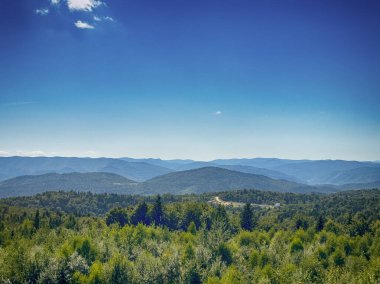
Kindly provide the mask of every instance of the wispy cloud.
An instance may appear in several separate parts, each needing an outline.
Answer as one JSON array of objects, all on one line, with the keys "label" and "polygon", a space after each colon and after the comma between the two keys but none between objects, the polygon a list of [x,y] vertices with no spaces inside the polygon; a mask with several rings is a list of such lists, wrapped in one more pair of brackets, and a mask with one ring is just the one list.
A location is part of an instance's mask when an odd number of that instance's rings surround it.
[{"label": "wispy cloud", "polygon": [[10,156],[10,153],[6,151],[0,150],[0,157],[9,156]]},{"label": "wispy cloud", "polygon": [[38,150],[28,151],[19,150],[17,151],[11,151],[13,152],[8,151],[0,150],[0,155],[1,157],[18,156],[38,157],[39,156],[47,156],[47,153],[43,151]]},{"label": "wispy cloud", "polygon": [[86,11],[90,12],[95,8],[103,4],[103,2],[98,0],[67,0],[68,8],[73,11]]},{"label": "wispy cloud", "polygon": [[56,5],[60,3],[60,0],[51,0],[51,4]]},{"label": "wispy cloud", "polygon": [[113,22],[115,20],[111,17],[107,16],[100,17],[102,16],[95,16],[93,17],[94,21],[100,22],[101,21],[109,21]]},{"label": "wispy cloud", "polygon": [[1,103],[0,106],[17,106],[26,105],[33,104],[36,102],[30,101],[15,101],[13,102]]},{"label": "wispy cloud", "polygon": [[222,115],[222,111],[219,110],[215,112],[214,113],[215,116],[219,116]]},{"label": "wispy cloud", "polygon": [[35,13],[39,15],[44,15],[42,16],[49,14],[49,9],[45,8],[39,8],[41,9],[37,9],[36,8]]},{"label": "wispy cloud", "polygon": [[89,24],[90,23],[80,21],[79,19],[78,21],[74,23],[77,28],[82,29],[92,29],[96,28],[94,26]]}]

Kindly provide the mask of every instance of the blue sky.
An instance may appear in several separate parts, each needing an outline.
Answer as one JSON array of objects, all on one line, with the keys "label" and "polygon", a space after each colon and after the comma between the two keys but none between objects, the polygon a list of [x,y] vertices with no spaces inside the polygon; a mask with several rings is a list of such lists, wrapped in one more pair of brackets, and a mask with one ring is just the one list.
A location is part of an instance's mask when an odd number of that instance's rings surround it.
[{"label": "blue sky", "polygon": [[380,2],[373,0],[354,1],[268,0],[196,0],[192,1],[180,0],[0,0],[0,155],[35,155],[185,158],[204,160],[233,157],[269,157],[323,159],[380,160]]}]

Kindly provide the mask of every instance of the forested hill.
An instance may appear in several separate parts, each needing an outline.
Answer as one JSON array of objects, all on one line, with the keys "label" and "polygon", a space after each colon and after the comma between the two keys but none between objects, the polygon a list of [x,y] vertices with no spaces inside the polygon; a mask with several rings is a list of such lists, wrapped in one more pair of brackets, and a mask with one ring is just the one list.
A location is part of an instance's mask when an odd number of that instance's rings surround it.
[{"label": "forested hill", "polygon": [[23,176],[0,182],[0,197],[20,196],[29,195],[55,190],[57,191],[61,190],[66,191],[74,190],[79,191],[90,191],[96,193],[102,193],[106,192],[123,194],[132,193],[136,185],[136,182],[116,174],[108,173],[71,173],[61,174],[51,173],[49,174],[30,176]]},{"label": "forested hill", "polygon": [[310,192],[322,191],[315,187],[309,186],[284,180],[277,180],[269,178],[265,176],[245,173],[214,167],[205,167],[203,168],[172,173],[157,177],[140,184],[138,193],[157,194],[169,193],[174,194],[200,193],[238,189],[248,189],[253,188],[257,189],[284,192]]},{"label": "forested hill", "polygon": [[33,176],[23,176],[0,182],[0,197],[20,196],[31,195],[45,191],[60,190],[89,191],[99,193],[142,194],[163,194],[167,193],[176,194],[195,194],[218,191],[242,189],[252,189],[267,190],[283,192],[326,192],[337,191],[336,188],[328,187],[320,188],[296,183],[284,180],[277,180],[269,178],[265,176],[245,173],[214,167],[204,167],[206,168],[171,173],[154,178],[147,181],[138,183],[121,176],[115,174],[105,173],[78,173],[56,174],[48,174]]},{"label": "forested hill", "polygon": [[[316,210],[316,213],[328,212],[333,213],[348,210],[355,212],[359,210],[365,211],[366,208],[375,212],[380,219],[379,211],[380,209],[380,189],[373,189],[371,190],[364,190],[346,191],[333,194],[305,194],[285,193],[255,190],[239,190],[207,193],[196,195],[176,195],[166,194],[162,195],[162,202],[166,204],[178,202],[197,202],[204,203],[212,199],[217,196],[224,200],[244,203],[265,204],[271,204],[280,203],[282,207],[297,205],[304,208],[299,211],[304,213],[304,210]],[[75,213],[83,215],[103,215],[111,209],[119,206],[123,207],[134,206],[138,203],[143,201],[149,204],[154,202],[156,196],[123,195],[115,194],[94,194],[90,192],[58,191],[60,192],[47,192],[32,196],[16,197],[0,199],[0,206],[10,206],[36,208],[46,208],[52,210],[57,210],[69,213]]]},{"label": "forested hill", "polygon": [[336,192],[348,189],[362,189],[379,188],[380,182],[375,182],[360,184],[311,186],[290,181],[274,179],[261,175],[247,173],[216,167],[205,167],[203,168],[171,173],[154,178],[144,182],[136,182],[119,175],[110,173],[73,173],[57,174],[53,173],[33,176],[23,176],[0,182],[0,197],[22,196],[31,195],[48,191],[56,191],[60,190],[67,191],[71,190],[84,192],[89,191],[96,193],[138,194],[142,195],[161,194],[169,193],[172,194],[198,194],[210,192],[245,189],[255,189],[267,191],[302,193],[311,193],[315,192],[326,193]]}]

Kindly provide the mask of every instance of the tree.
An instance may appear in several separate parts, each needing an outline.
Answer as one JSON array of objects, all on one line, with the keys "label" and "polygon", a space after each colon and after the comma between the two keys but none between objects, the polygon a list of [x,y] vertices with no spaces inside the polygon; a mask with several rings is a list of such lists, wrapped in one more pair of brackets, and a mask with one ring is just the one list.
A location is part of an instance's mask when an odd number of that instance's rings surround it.
[{"label": "tree", "polygon": [[250,203],[246,203],[240,217],[240,222],[242,229],[249,231],[251,231],[253,228],[253,212]]},{"label": "tree", "polygon": [[35,214],[34,221],[34,227],[35,229],[39,229],[40,227],[40,214],[38,209]]},{"label": "tree", "polygon": [[189,231],[192,235],[196,235],[196,226],[194,222],[192,221],[188,227],[187,230],[188,233]]},{"label": "tree", "polygon": [[157,195],[156,201],[155,202],[151,211],[151,219],[157,227],[163,224],[163,218],[164,214],[160,195]]},{"label": "tree", "polygon": [[141,203],[140,202],[134,211],[131,217],[131,221],[133,225],[136,225],[140,223],[147,225],[149,224],[148,207],[146,203],[144,202]]},{"label": "tree", "polygon": [[115,223],[119,224],[122,227],[128,224],[128,217],[126,212],[121,208],[115,208],[113,209],[107,213],[106,222],[106,223],[108,226]]},{"label": "tree", "polygon": [[321,215],[320,215],[317,221],[316,228],[317,232],[318,232],[322,231],[324,227],[325,221],[324,217]]}]

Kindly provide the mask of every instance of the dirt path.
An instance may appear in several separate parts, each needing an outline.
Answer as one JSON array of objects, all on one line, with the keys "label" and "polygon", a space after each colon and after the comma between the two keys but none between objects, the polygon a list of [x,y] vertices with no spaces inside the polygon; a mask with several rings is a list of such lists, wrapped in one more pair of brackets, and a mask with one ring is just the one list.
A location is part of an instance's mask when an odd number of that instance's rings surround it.
[{"label": "dirt path", "polygon": [[[214,198],[207,202],[213,204],[225,206],[239,207],[243,207],[245,204],[246,203],[236,202],[226,201],[222,200],[219,196],[215,196]],[[259,204],[251,203],[251,206],[255,207],[268,208],[274,208],[274,206],[273,205],[263,204]]]}]

